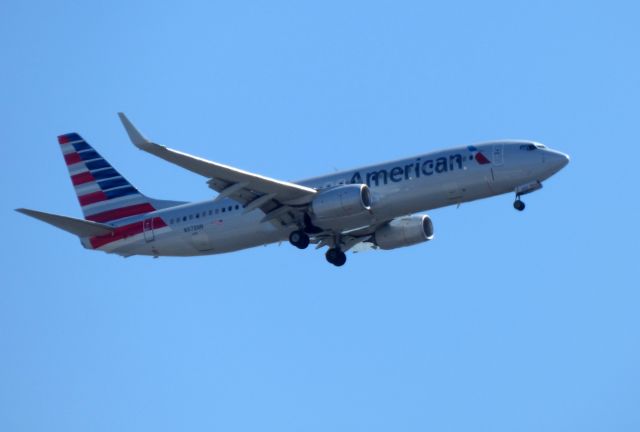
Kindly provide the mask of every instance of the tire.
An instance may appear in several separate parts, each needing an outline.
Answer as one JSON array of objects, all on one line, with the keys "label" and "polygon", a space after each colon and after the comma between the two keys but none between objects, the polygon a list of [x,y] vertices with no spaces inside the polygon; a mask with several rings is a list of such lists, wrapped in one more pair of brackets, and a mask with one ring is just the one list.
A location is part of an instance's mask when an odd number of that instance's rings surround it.
[{"label": "tire", "polygon": [[516,200],[513,205],[515,209],[519,211],[523,211],[525,208],[525,203],[520,200]]},{"label": "tire", "polygon": [[292,232],[289,237],[289,240],[291,244],[300,249],[306,249],[310,243],[310,239],[308,235],[304,232],[300,230]]},{"label": "tire", "polygon": [[328,262],[338,267],[343,266],[346,262],[346,255],[340,250],[336,248],[331,248],[326,252],[325,256]]},{"label": "tire", "polygon": [[346,255],[344,252],[340,251],[338,251],[338,255],[337,255],[336,259],[333,264],[338,267],[340,267],[344,265],[346,263],[347,259]]}]

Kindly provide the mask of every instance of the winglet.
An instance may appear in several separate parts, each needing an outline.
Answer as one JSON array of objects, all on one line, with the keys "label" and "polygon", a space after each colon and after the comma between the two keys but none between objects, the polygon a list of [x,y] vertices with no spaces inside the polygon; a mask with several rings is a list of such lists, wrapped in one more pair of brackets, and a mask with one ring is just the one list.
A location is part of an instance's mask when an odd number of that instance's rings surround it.
[{"label": "winglet", "polygon": [[148,149],[152,143],[141,134],[130,121],[125,115],[125,114],[119,111],[118,115],[130,139],[135,146],[143,150]]}]

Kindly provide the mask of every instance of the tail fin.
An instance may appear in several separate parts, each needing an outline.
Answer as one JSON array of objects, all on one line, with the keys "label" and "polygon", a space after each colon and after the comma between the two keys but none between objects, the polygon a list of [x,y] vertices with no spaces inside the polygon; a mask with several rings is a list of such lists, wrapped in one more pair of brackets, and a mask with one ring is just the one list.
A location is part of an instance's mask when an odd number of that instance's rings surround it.
[{"label": "tail fin", "polygon": [[142,194],[122,176],[103,158],[77,133],[69,133],[58,137],[62,152],[85,219],[96,222],[114,222],[121,219],[154,211],[154,200]]}]

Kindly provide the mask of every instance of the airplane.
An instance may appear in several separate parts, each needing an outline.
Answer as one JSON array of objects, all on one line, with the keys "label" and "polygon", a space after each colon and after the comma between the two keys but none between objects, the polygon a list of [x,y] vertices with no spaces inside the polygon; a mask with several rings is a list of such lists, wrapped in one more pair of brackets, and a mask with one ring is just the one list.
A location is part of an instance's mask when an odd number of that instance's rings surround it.
[{"label": "airplane", "polygon": [[301,250],[314,243],[316,249],[327,247],[326,260],[337,267],[345,264],[347,251],[360,248],[390,250],[433,240],[434,230],[431,218],[423,212],[507,193],[515,193],[514,209],[521,211],[526,207],[520,196],[539,190],[543,182],[569,164],[569,156],[535,141],[521,140],[502,140],[441,150],[403,159],[339,172],[295,182],[282,181],[204,159],[157,144],[145,138],[123,113],[118,115],[131,141],[137,148],[205,177],[209,187],[219,194],[213,199],[193,203],[154,199],[142,194],[104,159],[77,133],[60,134],[58,141],[85,219],[70,217],[21,208],[15,210],[78,236],[84,248],[125,256],[198,256],[225,253],[287,240]]}]

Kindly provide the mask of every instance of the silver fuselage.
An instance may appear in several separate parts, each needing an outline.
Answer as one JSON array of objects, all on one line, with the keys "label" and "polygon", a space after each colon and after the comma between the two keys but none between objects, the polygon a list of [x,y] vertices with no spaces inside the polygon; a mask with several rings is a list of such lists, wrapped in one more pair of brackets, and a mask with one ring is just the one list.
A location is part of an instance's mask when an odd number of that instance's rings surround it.
[{"label": "silver fuselage", "polygon": [[[399,160],[340,172],[296,182],[295,183],[321,190],[343,184],[365,183],[370,186],[372,197],[372,210],[366,221],[357,221],[361,225],[374,225],[397,217],[516,191],[521,186],[544,181],[565,166],[569,160],[566,155],[530,141],[495,141],[468,147],[456,147]],[[242,205],[229,199],[221,199],[184,204],[120,221],[122,225],[141,222],[145,232],[102,246],[99,250],[122,255],[183,256],[205,255],[229,252],[285,240],[296,227],[281,228],[270,222],[263,222],[264,213],[258,209],[246,213]],[[153,227],[153,219],[161,218],[167,226]],[[484,155],[487,159],[478,161],[477,153]],[[84,247],[91,247],[87,239],[83,239]],[[346,226],[344,230],[357,228]]]}]

